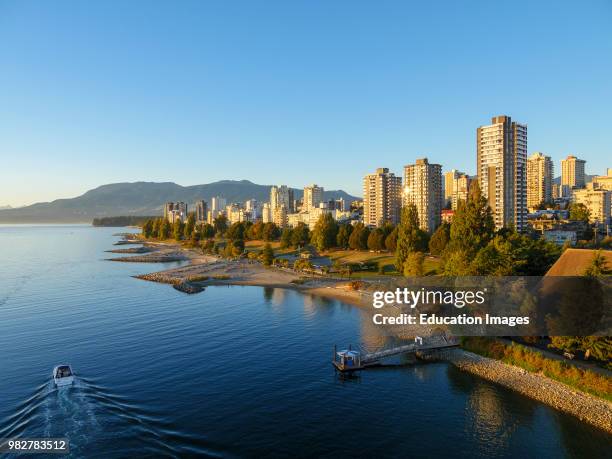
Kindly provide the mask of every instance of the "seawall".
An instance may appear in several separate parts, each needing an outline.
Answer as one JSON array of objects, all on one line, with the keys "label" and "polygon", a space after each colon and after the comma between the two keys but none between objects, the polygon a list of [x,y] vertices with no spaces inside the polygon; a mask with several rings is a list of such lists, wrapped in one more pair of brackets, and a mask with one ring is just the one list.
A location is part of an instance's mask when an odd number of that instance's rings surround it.
[{"label": "seawall", "polygon": [[421,359],[446,361],[463,370],[513,390],[521,394],[551,406],[559,410],[571,414],[583,421],[612,434],[612,402],[573,389],[565,384],[551,379],[543,375],[529,372],[523,369],[460,349],[447,349],[438,351],[431,351],[419,356]]}]

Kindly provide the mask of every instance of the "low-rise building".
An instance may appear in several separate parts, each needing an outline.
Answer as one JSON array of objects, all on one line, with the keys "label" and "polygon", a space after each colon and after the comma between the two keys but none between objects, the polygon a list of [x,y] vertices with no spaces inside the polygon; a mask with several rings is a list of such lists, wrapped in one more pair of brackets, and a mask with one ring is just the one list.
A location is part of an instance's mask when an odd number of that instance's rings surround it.
[{"label": "low-rise building", "polygon": [[572,192],[572,202],[582,204],[589,210],[589,221],[594,224],[607,225],[610,223],[611,207],[611,191],[601,188],[597,188],[591,183],[586,189],[574,189]]},{"label": "low-rise building", "polygon": [[548,241],[556,244],[561,246],[567,243],[573,246],[577,243],[577,235],[576,231],[562,230],[546,230],[543,234],[544,239]]}]

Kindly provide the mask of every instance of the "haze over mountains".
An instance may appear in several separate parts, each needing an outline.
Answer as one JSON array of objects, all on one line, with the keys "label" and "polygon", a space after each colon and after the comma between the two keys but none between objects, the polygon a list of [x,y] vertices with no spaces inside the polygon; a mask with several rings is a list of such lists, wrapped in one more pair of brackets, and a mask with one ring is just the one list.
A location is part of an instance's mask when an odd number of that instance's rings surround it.
[{"label": "haze over mountains", "polygon": [[[94,217],[123,216],[135,215],[140,216],[161,215],[163,203],[170,201],[183,201],[191,206],[196,200],[203,199],[210,203],[211,197],[220,196],[226,198],[228,203],[255,199],[268,202],[271,185],[259,185],[246,180],[238,181],[224,180],[207,184],[189,186],[185,187],[172,182],[148,182],[118,183],[103,185],[74,198],[57,200],[45,203],[38,203],[28,206],[0,210],[0,223],[90,223]],[[352,196],[341,190],[325,190],[325,199],[337,199],[342,198],[349,202],[360,198]],[[294,189],[296,199],[303,196],[303,189]]]}]

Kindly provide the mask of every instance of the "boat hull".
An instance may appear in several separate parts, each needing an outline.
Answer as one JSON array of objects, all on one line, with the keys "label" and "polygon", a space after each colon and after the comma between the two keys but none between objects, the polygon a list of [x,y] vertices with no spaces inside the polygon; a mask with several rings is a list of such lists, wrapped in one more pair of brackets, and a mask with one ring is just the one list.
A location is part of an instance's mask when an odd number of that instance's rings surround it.
[{"label": "boat hull", "polygon": [[73,376],[69,376],[69,377],[58,378],[54,378],[54,382],[57,387],[61,387],[68,386],[72,385],[74,381],[74,377]]}]

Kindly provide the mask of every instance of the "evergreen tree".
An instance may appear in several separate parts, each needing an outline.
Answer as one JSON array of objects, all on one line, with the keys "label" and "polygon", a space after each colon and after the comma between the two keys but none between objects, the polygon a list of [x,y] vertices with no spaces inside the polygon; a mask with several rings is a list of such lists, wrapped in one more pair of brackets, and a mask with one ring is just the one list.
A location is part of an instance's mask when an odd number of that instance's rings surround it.
[{"label": "evergreen tree", "polygon": [[488,244],[494,234],[494,223],[491,210],[482,194],[477,179],[471,184],[467,201],[459,201],[457,209],[454,215],[450,231],[450,240],[448,245],[451,250],[463,250],[472,256],[479,250]]},{"label": "evergreen tree", "polygon": [[603,255],[601,250],[598,250],[594,255],[589,266],[587,268],[584,273],[585,276],[594,277],[608,275],[612,274],[612,272],[607,265],[607,261]]},{"label": "evergreen tree", "polygon": [[271,243],[266,243],[262,252],[262,263],[266,266],[271,266],[274,260],[274,252],[270,244]]},{"label": "evergreen tree", "polygon": [[419,227],[418,211],[415,205],[411,204],[402,208],[400,224],[398,226],[398,234],[395,265],[398,271],[402,273],[405,262],[411,252],[425,250],[425,233]]},{"label": "evergreen tree", "polygon": [[223,214],[219,214],[213,221],[213,225],[215,232],[215,233],[222,234],[227,230],[228,225],[227,221],[227,217]]},{"label": "evergreen tree", "polygon": [[408,255],[404,263],[404,267],[403,272],[405,276],[424,276],[424,253],[417,251],[411,251]]},{"label": "evergreen tree", "polygon": [[396,225],[386,238],[385,241],[385,246],[387,250],[391,252],[395,252],[397,248],[398,228]]},{"label": "evergreen tree", "polygon": [[371,229],[366,226],[360,231],[358,241],[360,250],[367,250],[368,248],[368,240],[371,233]]},{"label": "evergreen tree", "polygon": [[187,221],[184,228],[184,235],[185,239],[190,239],[195,229],[195,215],[192,211],[191,213],[189,213]]},{"label": "evergreen tree", "polygon": [[429,250],[432,255],[441,255],[448,243],[450,239],[450,225],[447,223],[442,223],[437,229],[432,236],[429,242]]},{"label": "evergreen tree", "polygon": [[168,239],[170,237],[171,227],[171,226],[167,219],[163,219],[160,224],[159,227],[159,231],[158,238],[162,240]]},{"label": "evergreen tree", "polygon": [[338,230],[338,225],[330,213],[324,213],[319,217],[311,236],[311,241],[316,248],[321,251],[335,247]]},{"label": "evergreen tree", "polygon": [[310,232],[308,226],[302,222],[300,222],[293,229],[291,233],[291,247],[303,247],[307,244],[310,239]]},{"label": "evergreen tree", "polygon": [[367,242],[367,246],[369,250],[377,251],[384,250],[385,246],[385,234],[382,228],[375,228],[369,235]]},{"label": "evergreen tree", "polygon": [[211,224],[207,223],[201,225],[200,230],[202,239],[206,238],[210,238],[214,237],[215,233],[215,229],[214,228]]},{"label": "evergreen tree", "polygon": [[364,229],[364,224],[360,222],[354,226],[349,238],[349,248],[355,250],[362,250],[361,243],[362,238],[361,235]]},{"label": "evergreen tree", "polygon": [[152,236],[153,232],[153,219],[149,219],[143,224],[142,229],[142,234],[145,238],[149,238]]},{"label": "evergreen tree", "polygon": [[271,222],[263,224],[262,235],[262,239],[265,241],[272,241],[278,239],[280,235],[280,230],[277,225]]},{"label": "evergreen tree", "polygon": [[284,228],[281,234],[280,243],[280,247],[284,249],[285,248],[287,248],[291,246],[292,231],[290,228]]},{"label": "evergreen tree", "polygon": [[176,241],[180,241],[182,239],[184,231],[184,224],[181,220],[177,218],[174,222],[172,232],[173,230],[173,236]]},{"label": "evergreen tree", "polygon": [[231,240],[235,240],[244,239],[245,235],[245,226],[243,222],[234,222],[229,228],[226,232],[226,237]]},{"label": "evergreen tree", "polygon": [[248,237],[253,240],[262,240],[263,238],[263,229],[264,225],[262,221],[258,220],[257,222],[250,227],[248,233]]},{"label": "evergreen tree", "polygon": [[349,239],[353,230],[353,226],[349,224],[340,225],[337,237],[337,246],[346,250],[349,246]]}]

